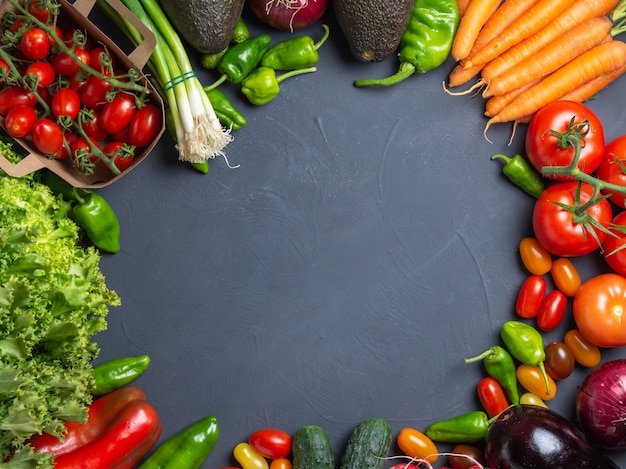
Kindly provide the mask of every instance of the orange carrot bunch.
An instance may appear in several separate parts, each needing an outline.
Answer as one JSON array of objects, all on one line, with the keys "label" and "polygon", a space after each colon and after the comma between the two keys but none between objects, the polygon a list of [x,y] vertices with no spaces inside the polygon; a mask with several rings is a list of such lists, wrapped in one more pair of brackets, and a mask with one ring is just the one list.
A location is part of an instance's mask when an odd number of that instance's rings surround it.
[{"label": "orange carrot bunch", "polygon": [[509,122],[527,122],[536,111],[550,102],[559,99],[583,101],[593,96],[626,71],[626,44],[614,37],[626,30],[626,0],[507,0],[503,2],[495,0],[468,0],[454,41],[453,58],[458,62],[448,76],[448,88],[460,87],[478,76],[477,81],[467,90],[450,94],[467,94],[482,89],[482,95],[486,100],[487,128],[494,123]]}]

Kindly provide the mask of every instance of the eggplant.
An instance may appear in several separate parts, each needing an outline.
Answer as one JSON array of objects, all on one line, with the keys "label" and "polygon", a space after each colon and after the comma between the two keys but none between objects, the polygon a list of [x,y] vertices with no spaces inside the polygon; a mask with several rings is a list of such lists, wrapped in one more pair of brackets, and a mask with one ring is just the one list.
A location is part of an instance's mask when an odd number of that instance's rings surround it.
[{"label": "eggplant", "polygon": [[619,467],[597,448],[586,440],[583,433],[568,420],[560,415],[546,408],[526,405],[515,405],[502,412],[493,423],[488,432],[485,449],[488,465],[491,469],[554,469],[558,468],[595,469],[619,469]]}]

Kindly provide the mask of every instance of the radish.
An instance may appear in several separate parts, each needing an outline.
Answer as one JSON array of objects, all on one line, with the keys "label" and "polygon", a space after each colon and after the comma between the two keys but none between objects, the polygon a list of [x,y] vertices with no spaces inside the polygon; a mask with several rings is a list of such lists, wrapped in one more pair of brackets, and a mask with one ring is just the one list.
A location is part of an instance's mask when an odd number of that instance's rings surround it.
[{"label": "radish", "polygon": [[277,29],[294,31],[302,29],[312,25],[324,15],[328,5],[328,0],[246,0],[247,4],[253,13],[264,23]]}]

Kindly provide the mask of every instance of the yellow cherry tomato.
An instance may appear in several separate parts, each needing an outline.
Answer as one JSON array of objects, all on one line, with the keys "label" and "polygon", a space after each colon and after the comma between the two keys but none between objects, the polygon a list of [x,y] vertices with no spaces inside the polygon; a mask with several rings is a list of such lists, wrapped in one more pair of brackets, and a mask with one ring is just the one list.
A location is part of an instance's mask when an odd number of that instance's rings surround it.
[{"label": "yellow cherry tomato", "polygon": [[248,443],[242,442],[235,447],[233,451],[233,455],[237,462],[241,465],[242,469],[270,469],[266,459]]},{"label": "yellow cherry tomato", "polygon": [[520,404],[525,405],[532,405],[547,408],[549,407],[545,403],[540,397],[535,394],[531,392],[525,392],[520,397]]},{"label": "yellow cherry tomato", "polygon": [[548,394],[544,377],[539,368],[540,367],[522,364],[517,367],[516,373],[519,384],[528,391],[533,393],[545,401],[553,399],[556,395],[557,389],[556,383],[554,379],[547,374],[547,378],[551,392]]},{"label": "yellow cherry tomato", "polygon": [[412,428],[402,428],[397,437],[397,443],[399,448],[409,457],[417,459],[425,460],[432,464],[438,459],[438,450],[435,444],[427,435]]}]

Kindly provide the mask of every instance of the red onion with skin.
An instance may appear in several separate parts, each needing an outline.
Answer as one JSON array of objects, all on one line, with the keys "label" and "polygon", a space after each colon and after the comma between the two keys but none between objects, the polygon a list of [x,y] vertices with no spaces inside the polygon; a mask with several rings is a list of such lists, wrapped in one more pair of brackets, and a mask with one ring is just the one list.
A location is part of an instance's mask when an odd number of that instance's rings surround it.
[{"label": "red onion with skin", "polygon": [[246,2],[252,12],[264,23],[277,29],[293,31],[302,29],[312,25],[320,19],[324,14],[327,8],[329,0],[246,0]]},{"label": "red onion with skin", "polygon": [[585,379],[577,394],[576,405],[576,411],[578,423],[588,439],[598,445],[608,449],[626,449],[626,359],[616,359],[605,363],[594,369]]}]

